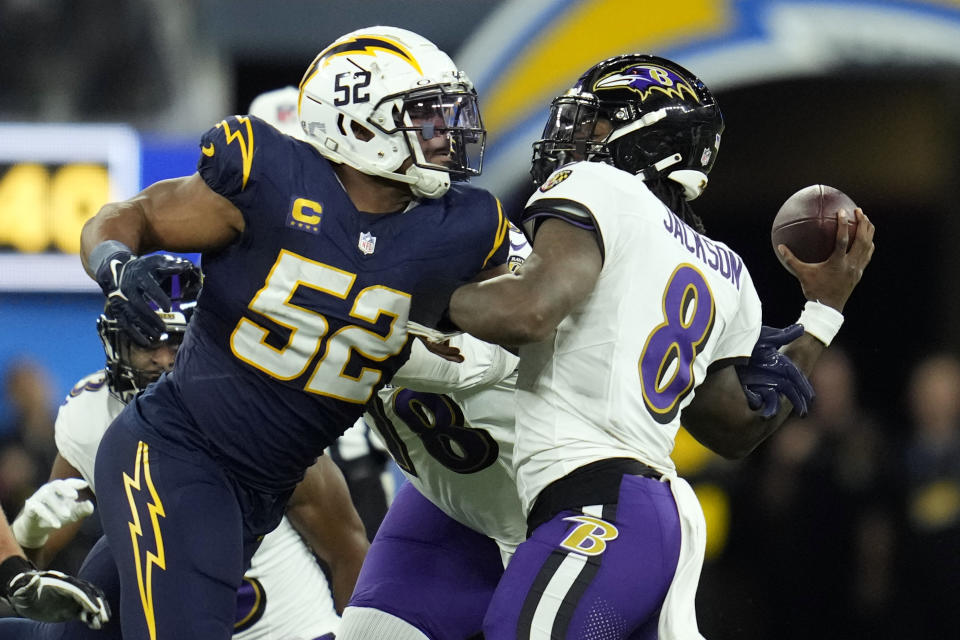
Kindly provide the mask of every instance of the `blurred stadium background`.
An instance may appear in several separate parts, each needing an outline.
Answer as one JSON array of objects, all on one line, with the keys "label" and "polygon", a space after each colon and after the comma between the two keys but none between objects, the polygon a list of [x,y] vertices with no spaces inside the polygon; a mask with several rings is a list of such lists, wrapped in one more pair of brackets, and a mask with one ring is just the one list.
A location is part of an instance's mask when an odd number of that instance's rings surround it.
[{"label": "blurred stadium background", "polygon": [[708,638],[954,638],[960,619],[960,370],[955,359],[960,349],[960,203],[956,196],[960,151],[960,0],[667,0],[369,0],[347,3],[312,0],[196,0],[172,3],[159,0],[0,0],[0,381],[0,497],[10,517],[47,472],[56,406],[77,379],[102,365],[103,355],[93,326],[103,300],[76,257],[80,227],[105,201],[127,197],[158,179],[192,173],[200,134],[227,114],[244,113],[253,97],[266,90],[295,84],[318,50],[344,32],[379,23],[418,31],[450,53],[477,85],[489,138],[481,183],[515,211],[530,194],[526,168],[550,98],[571,84],[583,69],[610,55],[639,50],[673,58],[694,71],[716,93],[728,124],[709,190],[695,205],[711,234],[733,246],[745,258],[765,305],[765,323],[783,326],[797,319],[803,300],[798,285],[775,261],[768,228],[782,200],[813,182],[838,187],[853,197],[878,226],[874,261],[847,308],[847,322],[816,380],[819,398],[812,418],[788,425],[744,463],[724,463],[687,441],[678,445],[677,464],[696,482],[711,528],[709,555],[699,597],[703,630]]}]

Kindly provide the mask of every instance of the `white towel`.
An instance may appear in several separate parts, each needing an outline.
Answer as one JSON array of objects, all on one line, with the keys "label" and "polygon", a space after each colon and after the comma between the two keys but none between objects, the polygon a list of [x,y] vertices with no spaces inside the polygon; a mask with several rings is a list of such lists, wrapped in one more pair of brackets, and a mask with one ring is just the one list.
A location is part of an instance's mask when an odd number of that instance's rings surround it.
[{"label": "white towel", "polygon": [[672,493],[676,502],[680,519],[682,537],[677,569],[663,604],[658,625],[658,640],[705,640],[699,631],[696,618],[695,599],[704,558],[706,539],[706,525],[701,505],[689,483],[674,473],[664,475],[664,480],[670,483]]}]

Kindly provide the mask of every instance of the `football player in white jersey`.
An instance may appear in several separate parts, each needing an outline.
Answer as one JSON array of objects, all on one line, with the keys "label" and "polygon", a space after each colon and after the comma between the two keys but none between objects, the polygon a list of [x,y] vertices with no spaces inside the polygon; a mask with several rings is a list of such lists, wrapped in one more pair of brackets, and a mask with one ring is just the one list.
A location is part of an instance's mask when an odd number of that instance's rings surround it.
[{"label": "football player in white jersey", "polygon": [[[340,621],[336,611],[346,606],[368,545],[362,524],[353,508],[343,479],[330,459],[324,456],[310,469],[290,500],[287,514],[278,527],[264,538],[238,591],[234,639],[261,640],[332,638]],[[140,348],[121,330],[115,320],[103,314],[96,323],[107,357],[107,367],[79,381],[58,412],[54,433],[58,450],[50,481],[27,500],[24,510],[12,524],[17,539],[37,562],[44,565],[75,536],[83,518],[92,513],[93,467],[99,441],[112,421],[137,393],[171,367],[199,291],[199,275],[191,272],[165,280],[172,303],[171,312],[156,311],[165,324],[167,338],[155,348]],[[328,563],[334,583],[334,594],[313,553]]]},{"label": "football player in white jersey", "polygon": [[[811,392],[805,377],[842,322],[841,311],[872,256],[874,227],[860,210],[845,213],[833,255],[822,264],[801,263],[787,250],[782,253],[809,301],[796,328],[761,331],[761,303],[741,258],[723,243],[709,238],[687,203],[701,194],[715,159],[723,127],[720,111],[708,89],[690,72],[669,60],[640,54],[610,58],[589,69],[569,92],[554,100],[542,140],[535,143],[533,174],[539,186],[520,217],[535,250],[518,273],[464,286],[451,299],[450,318],[460,328],[486,340],[520,347],[514,464],[531,537],[518,548],[499,585],[484,622],[485,638],[699,639],[693,603],[703,557],[704,527],[702,511],[688,484],[677,476],[670,455],[681,422],[699,441],[725,457],[740,458],[777,429],[794,407],[802,414]],[[860,226],[851,242],[846,231],[854,214]]]},{"label": "football player in white jersey", "polygon": [[[514,396],[517,356],[502,348],[462,333],[449,339],[449,346],[459,351],[459,363],[442,358],[415,341],[410,358],[369,406],[365,420],[375,428],[409,481],[400,488],[370,548],[348,608],[344,612],[338,640],[364,640],[388,637],[394,640],[462,640],[480,633],[486,609],[510,555],[526,535],[526,525],[516,488],[512,461],[514,434]],[[519,265],[531,249],[518,229],[511,229],[511,269]]]}]

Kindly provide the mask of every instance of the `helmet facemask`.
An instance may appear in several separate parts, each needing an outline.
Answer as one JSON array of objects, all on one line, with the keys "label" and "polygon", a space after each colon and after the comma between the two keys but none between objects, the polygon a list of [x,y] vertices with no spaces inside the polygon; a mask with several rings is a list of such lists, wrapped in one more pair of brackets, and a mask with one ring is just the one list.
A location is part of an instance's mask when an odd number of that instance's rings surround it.
[{"label": "helmet facemask", "polygon": [[552,102],[550,114],[541,139],[533,143],[533,163],[531,171],[535,184],[542,184],[553,171],[569,163],[583,160],[605,162],[609,162],[610,151],[606,144],[606,132],[598,130],[600,112],[598,100],[590,94],[560,96]]},{"label": "helmet facemask", "polygon": [[[403,134],[412,163],[405,171],[406,175],[418,179],[411,187],[416,195],[422,197],[440,197],[430,193],[436,189],[431,183],[442,183],[444,193],[452,180],[464,180],[481,173],[486,132],[483,128],[475,92],[456,85],[440,85],[385,98],[385,100],[400,101],[400,111],[394,110],[394,128],[390,131],[371,122],[387,135]],[[438,155],[426,157],[424,147]]]},{"label": "helmet facemask", "polygon": [[149,369],[138,367],[134,364],[137,359],[143,360],[149,358],[152,350],[167,347],[176,352],[182,342],[186,326],[177,327],[166,321],[166,337],[157,342],[156,346],[151,348],[140,347],[118,326],[117,321],[103,314],[98,319],[97,326],[106,356],[106,375],[109,390],[125,403],[129,403],[134,397],[162,375],[164,368]]}]

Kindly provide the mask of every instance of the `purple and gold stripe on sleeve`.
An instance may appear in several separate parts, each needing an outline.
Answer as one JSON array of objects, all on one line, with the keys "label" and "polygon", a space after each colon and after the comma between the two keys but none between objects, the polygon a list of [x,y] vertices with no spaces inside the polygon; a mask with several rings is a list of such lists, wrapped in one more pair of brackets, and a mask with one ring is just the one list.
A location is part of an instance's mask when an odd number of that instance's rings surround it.
[{"label": "purple and gold stripe on sleeve", "polygon": [[558,218],[578,228],[594,231],[601,254],[601,259],[605,260],[605,252],[601,230],[589,208],[577,201],[561,198],[544,198],[535,201],[522,212],[521,222],[525,234],[532,244],[536,234],[536,230],[543,221],[550,218]]}]

